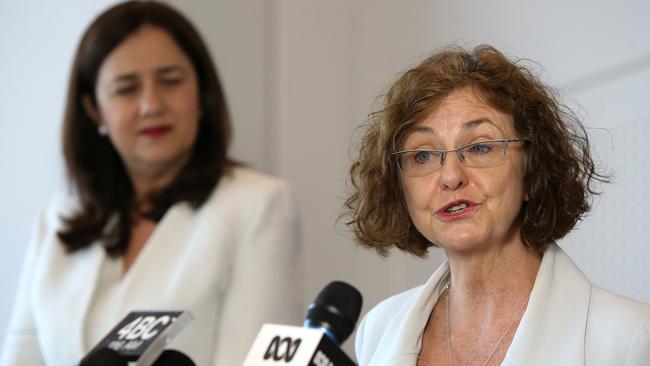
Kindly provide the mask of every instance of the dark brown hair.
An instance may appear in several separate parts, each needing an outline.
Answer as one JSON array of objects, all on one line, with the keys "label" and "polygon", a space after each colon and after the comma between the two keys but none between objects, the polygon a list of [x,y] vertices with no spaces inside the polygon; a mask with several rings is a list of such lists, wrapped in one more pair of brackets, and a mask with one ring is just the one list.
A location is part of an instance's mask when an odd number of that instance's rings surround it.
[{"label": "dark brown hair", "polygon": [[549,243],[566,235],[590,208],[590,196],[597,193],[594,186],[597,182],[607,182],[607,177],[596,172],[585,128],[570,109],[558,102],[553,90],[542,83],[520,60],[513,62],[493,47],[482,45],[470,51],[452,46],[434,54],[415,67],[402,74],[385,95],[382,109],[371,114],[363,127],[365,132],[361,140],[359,154],[349,170],[352,191],[346,201],[347,225],[351,227],[359,244],[375,250],[384,257],[393,246],[419,256],[425,256],[431,244],[412,224],[404,199],[398,168],[391,154],[402,146],[415,124],[419,123],[453,90],[470,87],[492,107],[511,116],[517,137],[528,141],[524,146],[526,155],[525,164],[524,189],[529,201],[523,203],[521,214],[521,241],[541,254]]},{"label": "dark brown hair", "polygon": [[99,135],[96,124],[84,109],[82,98],[87,95],[95,99],[95,86],[99,69],[108,54],[128,37],[145,24],[159,27],[168,32],[190,59],[196,72],[199,88],[201,117],[197,136],[190,159],[175,179],[163,189],[151,193],[147,198],[147,206],[152,207],[141,215],[158,222],[171,205],[184,200],[196,209],[201,206],[231,164],[227,154],[231,131],[229,117],[224,94],[213,62],[206,46],[194,26],[176,10],[167,5],[153,1],[129,1],[110,8],[96,18],[83,35],[74,58],[69,84],[63,127],[63,152],[70,185],[79,197],[80,209],[63,219],[67,225],[57,233],[67,251],[71,252],[87,246],[98,240],[103,242],[108,253],[115,256],[124,253],[130,237],[131,215],[135,207],[133,189],[125,168],[117,152],[108,139]]}]

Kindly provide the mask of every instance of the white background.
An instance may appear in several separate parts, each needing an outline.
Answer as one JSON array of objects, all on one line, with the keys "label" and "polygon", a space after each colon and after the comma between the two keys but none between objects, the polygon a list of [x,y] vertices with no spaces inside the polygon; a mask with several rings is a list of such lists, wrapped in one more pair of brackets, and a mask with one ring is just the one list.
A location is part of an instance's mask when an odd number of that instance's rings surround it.
[{"label": "white background", "polygon": [[[383,298],[423,282],[441,261],[442,254],[434,249],[427,261],[396,253],[385,260],[355,246],[345,227],[336,223],[345,195],[346,171],[359,133],[354,130],[376,104],[376,99],[399,73],[437,48],[453,42],[468,46],[489,42],[511,56],[531,59],[539,63],[545,81],[561,89],[563,100],[577,111],[589,126],[600,161],[615,174],[613,184],[605,186],[592,214],[561,244],[592,281],[618,292],[650,303],[650,246],[646,235],[649,224],[650,196],[646,182],[650,177],[647,144],[650,133],[650,21],[650,3],[641,0],[609,1],[588,0],[531,2],[500,0],[489,1],[377,0],[224,0],[218,1],[181,0],[171,1],[193,20],[206,39],[218,65],[232,111],[235,128],[233,156],[267,172],[291,181],[302,211],[306,267],[305,302],[309,302],[326,283],[337,278],[352,283],[365,295],[364,312]],[[2,341],[33,216],[50,194],[65,187],[59,135],[70,60],[82,31],[95,16],[113,1],[100,0],[18,1],[0,0],[0,197],[3,208],[0,212],[0,337]],[[346,349],[351,354],[353,341],[347,341]]]}]

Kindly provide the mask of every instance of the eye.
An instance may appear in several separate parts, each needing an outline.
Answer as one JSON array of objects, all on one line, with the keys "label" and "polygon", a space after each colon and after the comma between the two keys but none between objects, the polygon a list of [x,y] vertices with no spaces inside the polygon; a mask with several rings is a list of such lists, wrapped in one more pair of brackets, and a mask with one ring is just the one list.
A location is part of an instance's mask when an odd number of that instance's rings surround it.
[{"label": "eye", "polygon": [[134,93],[137,89],[137,85],[135,84],[127,84],[119,86],[114,90],[114,94],[119,95],[128,95]]},{"label": "eye", "polygon": [[490,153],[493,149],[493,147],[491,143],[479,143],[481,142],[468,146],[468,147],[466,151],[471,154],[480,155],[484,155]]},{"label": "eye", "polygon": [[174,86],[182,83],[184,79],[181,77],[165,77],[167,78],[163,78],[160,80],[161,84],[168,86]]},{"label": "eye", "polygon": [[413,156],[413,160],[418,164],[425,164],[431,161],[434,157],[434,156],[433,152],[429,151],[416,151]]}]

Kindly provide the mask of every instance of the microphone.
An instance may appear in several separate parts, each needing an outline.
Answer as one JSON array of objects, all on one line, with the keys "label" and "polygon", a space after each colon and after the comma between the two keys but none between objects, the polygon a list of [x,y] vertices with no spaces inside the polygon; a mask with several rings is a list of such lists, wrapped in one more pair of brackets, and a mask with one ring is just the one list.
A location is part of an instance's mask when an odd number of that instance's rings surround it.
[{"label": "microphone", "polygon": [[[90,353],[79,366],[128,366],[129,362],[116,351],[108,348],[102,348]],[[174,350],[165,350],[156,360],[151,366],[196,366],[194,362],[188,356],[181,352]]]},{"label": "microphone", "polygon": [[165,350],[152,365],[155,366],[195,366],[195,363],[188,356],[181,352],[174,350]]},{"label": "microphone", "polygon": [[90,352],[81,362],[78,366],[128,366],[128,361],[120,355],[117,351],[107,348],[101,348]]},{"label": "microphone", "polygon": [[304,323],[304,328],[311,328],[320,330],[339,346],[350,336],[359,317],[362,305],[362,295],[356,288],[342,281],[333,281],[322,290],[312,304],[309,304],[307,316]]},{"label": "microphone", "polygon": [[309,305],[307,316],[303,328],[292,326],[272,324],[264,324],[257,336],[242,366],[284,365],[305,366],[357,366],[339,347],[349,336],[353,331],[359,316],[362,304],[362,297],[359,291],[349,284],[339,281],[334,281],[327,285],[319,294],[313,303]]},{"label": "microphone", "polygon": [[[80,366],[101,365],[112,365],[151,366],[158,359],[167,343],[181,331],[193,319],[188,311],[133,311],[126,315],[80,362]],[[194,363],[184,364],[179,365],[191,365]]]}]

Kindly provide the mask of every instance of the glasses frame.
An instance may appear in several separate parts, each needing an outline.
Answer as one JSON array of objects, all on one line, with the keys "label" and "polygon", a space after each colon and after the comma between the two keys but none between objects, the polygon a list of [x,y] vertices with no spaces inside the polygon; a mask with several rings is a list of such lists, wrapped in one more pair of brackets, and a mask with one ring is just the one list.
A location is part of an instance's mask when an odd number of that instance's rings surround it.
[{"label": "glasses frame", "polygon": [[[440,167],[425,174],[417,175],[412,176],[424,176],[437,171],[444,165],[446,154],[456,152],[458,158],[461,163],[464,166],[465,157],[463,152],[466,148],[485,143],[503,143],[504,145],[503,155],[505,156],[508,144],[511,144],[521,142],[527,142],[527,139],[509,138],[507,139],[484,140],[463,145],[457,148],[448,150],[426,149],[415,149],[403,150],[391,153],[394,158],[400,172],[405,175],[405,173],[400,164],[400,156],[407,153],[420,152],[440,153]],[[490,167],[488,165],[484,168]]]}]

